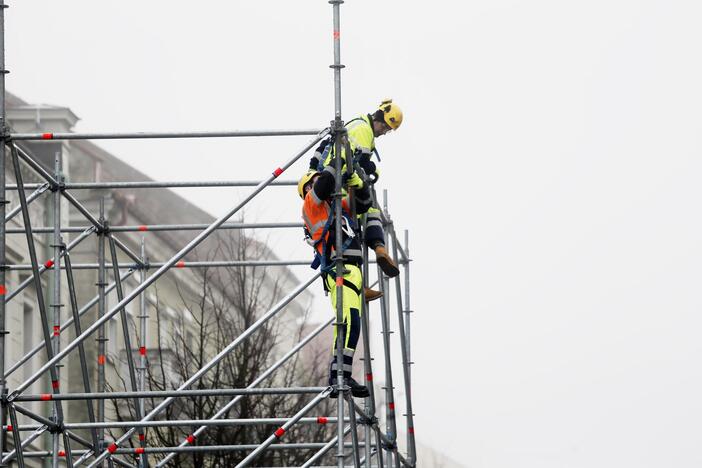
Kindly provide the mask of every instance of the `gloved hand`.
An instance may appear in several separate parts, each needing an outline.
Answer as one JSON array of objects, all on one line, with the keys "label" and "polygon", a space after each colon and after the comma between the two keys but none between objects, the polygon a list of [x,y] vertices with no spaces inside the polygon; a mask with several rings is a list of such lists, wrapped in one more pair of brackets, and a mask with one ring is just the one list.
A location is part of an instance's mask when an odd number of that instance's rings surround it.
[{"label": "gloved hand", "polygon": [[316,152],[315,153],[311,158],[309,162],[309,168],[313,170],[318,170],[319,162],[319,158],[320,154]]},{"label": "gloved hand", "polygon": [[353,188],[361,189],[364,185],[363,181],[359,175],[359,174],[355,172],[349,177],[345,176],[345,183],[348,187]]},{"label": "gloved hand", "polygon": [[371,176],[377,172],[376,166],[374,162],[370,160],[370,154],[363,154],[359,157],[358,162],[359,166],[364,169],[365,173]]}]

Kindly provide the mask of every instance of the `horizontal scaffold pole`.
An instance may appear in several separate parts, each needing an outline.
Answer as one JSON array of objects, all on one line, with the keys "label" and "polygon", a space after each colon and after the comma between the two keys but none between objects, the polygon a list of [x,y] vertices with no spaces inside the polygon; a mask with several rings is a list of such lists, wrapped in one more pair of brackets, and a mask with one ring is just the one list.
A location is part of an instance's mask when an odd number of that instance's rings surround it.
[{"label": "horizontal scaffold pole", "polygon": [[[297,266],[301,265],[308,266],[312,262],[309,260],[253,260],[242,261],[232,260],[230,261],[208,261],[178,262],[173,269],[194,268],[225,267],[285,266]],[[100,264],[75,264],[71,266],[73,270],[83,270],[98,269]],[[24,265],[6,265],[6,271],[19,271],[30,270],[32,266],[23,264]],[[140,269],[142,266],[135,264],[121,264],[117,267],[124,270],[131,269]],[[160,267],[166,264],[165,262],[151,262],[144,267],[147,269]],[[106,264],[106,268],[112,268],[112,264]],[[62,265],[60,269],[66,269]]]},{"label": "horizontal scaffold pole", "polygon": [[[219,419],[213,420],[209,419],[189,420],[168,420],[146,421],[114,421],[90,423],[64,423],[62,428],[72,430],[98,428],[119,428],[142,427],[183,426],[187,427],[196,425],[219,426],[243,426],[283,424],[291,420],[288,418],[260,418],[258,419]],[[301,418],[297,423],[312,424],[318,424],[322,425],[330,423],[336,423],[337,417],[329,417],[320,416]],[[31,425],[21,425],[17,429],[9,425],[4,427],[4,429],[10,431],[14,430],[27,431],[40,429],[47,426],[37,424]]]},{"label": "horizontal scaffold pole", "polygon": [[[141,232],[198,230],[202,230],[210,225],[204,224],[153,224],[151,225],[135,225],[109,226],[109,232]],[[278,222],[276,223],[225,223],[217,229],[220,230],[257,229],[292,228],[303,228],[303,222]],[[70,233],[81,232],[89,228],[89,226],[72,226],[60,228],[62,233]],[[49,233],[53,233],[53,227],[44,226],[40,227],[32,227],[33,234]],[[5,230],[7,234],[24,234],[25,230],[22,228],[9,228]]]},{"label": "horizontal scaffold pole", "polygon": [[[118,455],[134,455],[144,453],[157,453],[178,452],[182,453],[205,452],[249,451],[260,447],[254,444],[248,444],[246,445],[227,445],[205,446],[172,447],[118,448],[114,450],[113,454]],[[325,443],[279,443],[268,445],[267,450],[316,450],[324,447]],[[34,451],[30,452],[23,452],[23,456],[31,458],[38,458],[51,457],[53,452],[47,451]],[[73,455],[84,455],[90,452],[85,450],[72,450]],[[352,447],[351,443],[344,443],[345,448]],[[359,445],[363,446],[363,442]]]},{"label": "horizontal scaffold pole", "polygon": [[322,130],[316,129],[301,129],[299,130],[249,130],[176,132],[107,132],[85,133],[53,133],[49,132],[39,133],[11,133],[8,139],[17,141],[40,140],[82,140],[105,139],[167,139],[190,138],[221,138],[244,137],[289,136],[311,136],[319,134]]},{"label": "horizontal scaffold pole", "polygon": [[131,391],[78,393],[36,394],[31,394],[19,395],[13,400],[17,402],[35,401],[101,399],[155,398],[211,396],[261,395],[313,394],[317,394],[325,390],[328,387],[286,387],[282,388],[231,389],[170,390],[158,391]]},{"label": "horizontal scaffold pole", "polygon": [[[152,188],[194,188],[217,187],[255,187],[262,181],[158,181],[137,181],[135,182],[106,182],[64,183],[61,187],[66,190],[87,189],[121,189]],[[298,181],[288,180],[280,180],[269,184],[272,186],[296,186]],[[37,189],[41,188],[43,184],[37,183],[24,184],[24,190]],[[17,190],[17,184],[8,184],[5,189],[12,190]]]}]

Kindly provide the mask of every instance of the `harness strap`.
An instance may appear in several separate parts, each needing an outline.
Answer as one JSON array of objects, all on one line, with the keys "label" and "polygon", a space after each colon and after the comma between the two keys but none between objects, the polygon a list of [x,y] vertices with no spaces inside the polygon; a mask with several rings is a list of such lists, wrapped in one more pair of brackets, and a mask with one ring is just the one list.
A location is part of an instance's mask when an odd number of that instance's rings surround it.
[{"label": "harness strap", "polygon": [[[355,285],[350,281],[344,278],[343,281],[343,286],[348,288],[358,295],[361,295],[361,290]],[[327,280],[328,276],[331,276],[331,273],[327,273],[326,272],[324,280],[325,278],[324,285],[325,291],[329,292],[329,288],[327,284]]]}]

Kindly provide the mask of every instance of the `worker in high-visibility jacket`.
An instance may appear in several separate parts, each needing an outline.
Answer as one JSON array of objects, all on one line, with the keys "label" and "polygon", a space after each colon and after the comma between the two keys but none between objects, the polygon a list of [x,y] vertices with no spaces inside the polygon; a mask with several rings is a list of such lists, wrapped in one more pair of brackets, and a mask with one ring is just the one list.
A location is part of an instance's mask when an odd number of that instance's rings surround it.
[{"label": "worker in high-visibility jacket", "polygon": [[[371,114],[362,115],[347,122],[346,126],[349,143],[356,162],[371,185],[379,178],[379,172],[376,165],[371,159],[372,155],[377,153],[374,139],[400,127],[403,120],[403,114],[398,105],[387,99],[382,102],[377,109]],[[383,229],[380,210],[375,202],[367,211],[366,231],[364,237],[367,246],[374,250],[377,262],[383,272],[390,277],[395,277],[400,273],[396,263],[389,254],[385,246],[385,234]],[[319,168],[319,162],[323,160],[322,166],[328,166],[334,153],[333,145],[328,140],[320,144],[310,162],[310,168]],[[345,162],[345,151],[342,151],[342,158]]]},{"label": "worker in high-visibility jacket", "polygon": [[[333,164],[328,166],[323,171],[309,170],[298,182],[298,193],[304,201],[302,215],[306,231],[315,250],[315,255],[321,259],[322,273],[325,289],[330,293],[332,305],[336,314],[337,296],[335,266],[333,260],[336,253],[336,227],[332,195],[334,191],[336,171]],[[361,269],[363,258],[360,244],[349,224],[349,194],[342,201],[344,216],[342,223],[344,269],[342,293],[343,316],[341,330],[343,346],[343,372],[345,385],[350,387],[352,395],[356,397],[368,397],[368,388],[352,379],[353,356],[360,336],[361,326],[361,293],[363,286]],[[369,189],[358,175],[354,174],[347,182],[347,186],[354,188],[354,194],[357,212],[364,213],[371,207],[371,199]],[[329,375],[329,385],[336,385],[338,368],[336,349],[337,341],[337,329],[335,327]],[[365,288],[366,301],[378,298],[383,293]],[[330,394],[335,399],[338,393],[336,389]]]}]

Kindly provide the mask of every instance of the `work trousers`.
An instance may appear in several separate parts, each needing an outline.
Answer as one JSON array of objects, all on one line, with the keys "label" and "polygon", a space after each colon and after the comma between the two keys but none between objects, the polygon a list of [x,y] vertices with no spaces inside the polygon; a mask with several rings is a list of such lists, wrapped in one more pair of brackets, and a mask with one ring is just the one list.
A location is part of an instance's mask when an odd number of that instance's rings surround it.
[{"label": "work trousers", "polygon": [[369,248],[373,249],[378,245],[385,245],[384,241],[385,237],[381,217],[381,213],[379,209],[375,207],[368,208],[366,215],[366,229],[364,235],[365,243]]},{"label": "work trousers", "polygon": [[[351,378],[354,353],[360,336],[361,328],[361,293],[363,286],[361,269],[357,266],[350,264],[344,264],[346,272],[343,278],[344,282],[342,290],[343,309],[342,326],[334,328],[334,338],[332,348],[332,356],[329,377],[329,385],[337,384],[337,356],[336,352],[337,340],[337,332],[341,333],[343,346],[343,362],[342,367],[345,379]],[[330,292],[331,302],[334,314],[336,315],[337,299],[336,277],[328,274],[324,278],[327,288]]]}]

